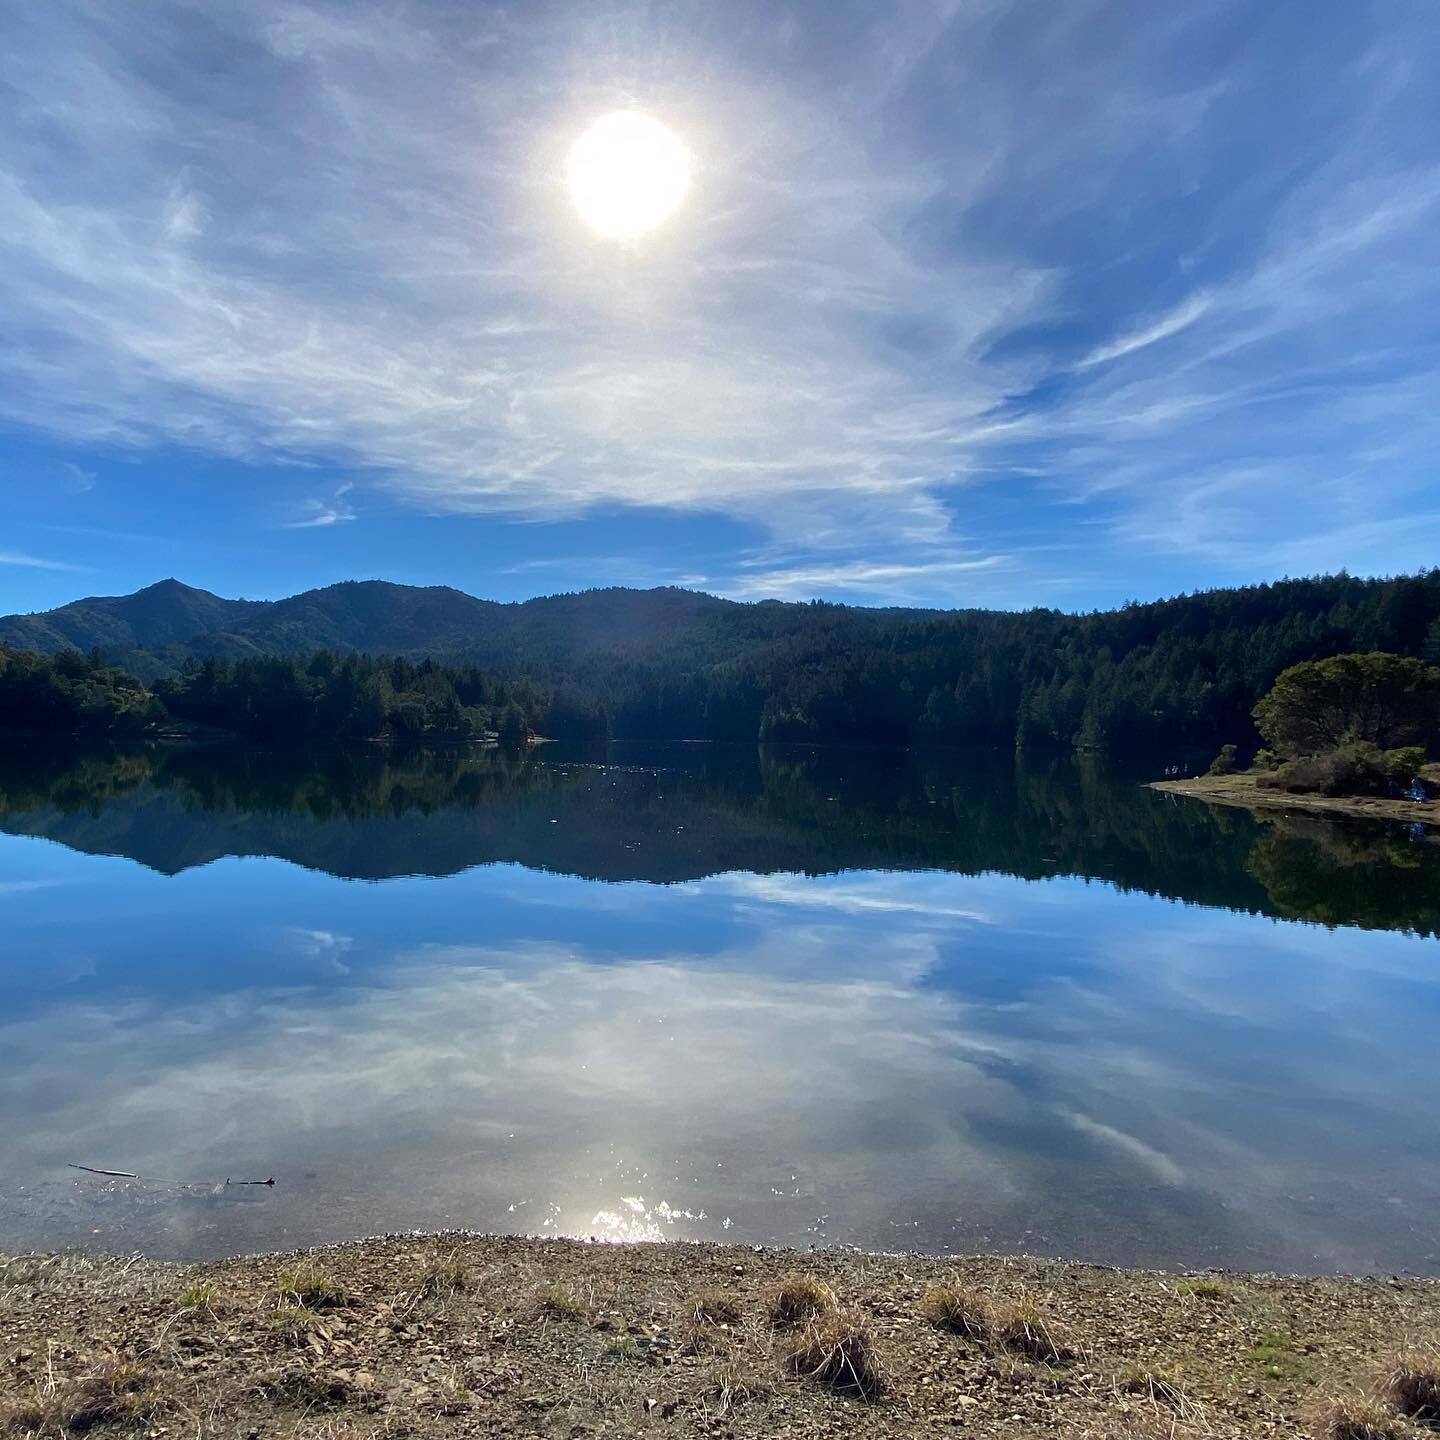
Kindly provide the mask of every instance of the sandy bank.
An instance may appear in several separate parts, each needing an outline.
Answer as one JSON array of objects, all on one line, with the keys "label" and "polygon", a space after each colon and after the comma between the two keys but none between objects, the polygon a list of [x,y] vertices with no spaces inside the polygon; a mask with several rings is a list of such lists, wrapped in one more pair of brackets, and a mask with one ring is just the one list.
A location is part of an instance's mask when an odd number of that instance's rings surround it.
[{"label": "sandy bank", "polygon": [[1170,793],[1195,797],[1211,803],[1240,806],[1252,809],[1320,812],[1374,819],[1390,819],[1440,825],[1440,801],[1417,802],[1377,797],[1329,797],[1320,795],[1296,794],[1258,787],[1256,775],[1237,774],[1151,782],[1149,788]]}]

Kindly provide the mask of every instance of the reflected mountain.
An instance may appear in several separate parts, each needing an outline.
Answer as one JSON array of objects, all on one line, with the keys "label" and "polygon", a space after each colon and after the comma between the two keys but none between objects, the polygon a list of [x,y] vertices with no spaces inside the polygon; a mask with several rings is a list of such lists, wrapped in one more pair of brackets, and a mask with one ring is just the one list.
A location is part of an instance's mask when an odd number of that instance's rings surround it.
[{"label": "reflected mountain", "polygon": [[998,752],[619,745],[600,760],[549,747],[522,759],[487,751],[336,749],[308,753],[153,747],[85,754],[21,750],[0,758],[0,831],[47,839],[81,852],[123,856],[169,876],[229,856],[271,856],[345,879],[376,881],[413,875],[446,876],[481,865],[509,863],[601,881],[670,884],[727,872],[824,874],[853,869],[1003,873],[1037,881],[1066,873],[1190,903],[1331,925],[1435,933],[1440,930],[1440,843],[1421,829],[1285,815],[1267,820],[1152,791],[1083,757],[1026,761]]}]

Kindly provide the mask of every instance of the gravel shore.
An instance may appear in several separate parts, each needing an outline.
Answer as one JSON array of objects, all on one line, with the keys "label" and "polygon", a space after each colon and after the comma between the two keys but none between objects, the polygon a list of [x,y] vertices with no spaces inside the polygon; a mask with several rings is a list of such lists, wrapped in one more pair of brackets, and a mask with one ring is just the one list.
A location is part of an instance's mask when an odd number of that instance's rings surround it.
[{"label": "gravel shore", "polygon": [[[1440,1281],[1161,1274],[1021,1259],[952,1260],[829,1252],[788,1252],[685,1244],[624,1246],[500,1237],[442,1236],[377,1239],[300,1254],[241,1258],[194,1266],[66,1255],[0,1259],[0,1433],[230,1437],[513,1436],[900,1437],[957,1432],[983,1436],[1336,1435],[1331,1405],[1380,1402],[1399,1354],[1427,1356],[1440,1332]],[[1380,1408],[1394,1435],[1426,1433]]]}]

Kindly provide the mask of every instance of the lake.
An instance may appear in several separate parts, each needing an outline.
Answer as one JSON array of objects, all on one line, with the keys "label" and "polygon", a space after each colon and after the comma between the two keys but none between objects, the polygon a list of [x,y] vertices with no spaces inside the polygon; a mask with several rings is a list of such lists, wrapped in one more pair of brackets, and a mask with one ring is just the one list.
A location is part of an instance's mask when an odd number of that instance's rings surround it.
[{"label": "lake", "polygon": [[0,1249],[83,1247],[191,1258],[446,1226],[566,1236],[1056,1255],[1111,1263],[1388,1272],[1440,1270],[1440,962],[1440,838],[1433,832],[1283,815],[1270,822],[1151,791],[1082,757],[1020,763],[1009,753],[616,746],[602,758],[545,746],[523,761],[487,752],[132,750],[85,753],[9,750],[0,759]]}]

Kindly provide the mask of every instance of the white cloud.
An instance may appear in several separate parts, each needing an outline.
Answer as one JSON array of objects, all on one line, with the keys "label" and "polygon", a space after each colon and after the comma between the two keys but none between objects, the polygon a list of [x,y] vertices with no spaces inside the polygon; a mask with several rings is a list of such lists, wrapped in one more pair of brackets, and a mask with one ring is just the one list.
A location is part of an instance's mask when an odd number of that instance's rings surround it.
[{"label": "white cloud", "polygon": [[[7,36],[0,115],[0,417],[79,441],[137,450],[163,442],[259,461],[324,460],[427,511],[566,519],[618,505],[728,514],[793,546],[772,565],[743,571],[730,593],[801,595],[834,585],[881,598],[932,599],[952,582],[1012,564],[1030,590],[1053,582],[1026,536],[1000,545],[971,522],[979,483],[1084,505],[1098,570],[1175,555],[1253,570],[1283,563],[1265,542],[1279,533],[1299,563],[1394,569],[1430,558],[1410,512],[1425,511],[1440,410],[1430,322],[1440,289],[1429,255],[1440,183],[1411,114],[1435,56],[1360,19],[1341,74],[1324,73],[1325,134],[1288,114],[1285,85],[1313,91],[1319,60],[1276,80],[1261,35],[1221,74],[1195,73],[1197,14],[1162,7],[1115,38],[1100,6],[926,5],[897,18],[827,11],[823,22],[729,8],[723,24],[680,3],[629,27],[585,10],[267,0],[218,12],[157,0],[143,28],[93,0],[29,8]],[[623,248],[584,235],[557,178],[566,145],[587,119],[622,102],[656,109],[687,141],[698,161],[692,201],[655,235]],[[297,528],[343,523],[350,507],[312,496],[285,518]],[[1244,503],[1196,504],[1217,476],[1244,473]],[[208,85],[193,80],[208,48],[228,57]],[[1070,525],[1032,512],[1035,532]]]},{"label": "white cloud", "polygon": [[1110,343],[1098,347],[1078,363],[1077,368],[1086,369],[1120,358],[1155,344],[1176,334],[1190,326],[1210,309],[1211,301],[1206,294],[1197,294],[1190,297],[1164,315],[1122,335]]},{"label": "white cloud", "polygon": [[721,593],[741,599],[760,598],[802,599],[826,594],[857,593],[892,599],[903,599],[935,594],[941,587],[962,585],[976,575],[1005,569],[1013,563],[1008,556],[991,555],[964,559],[919,560],[912,563],[881,563],[867,560],[832,563],[811,563],[788,568],[768,568],[749,573],[742,572],[720,587]]},{"label": "white cloud", "polygon": [[82,568],[70,563],[20,552],[0,550],[0,565],[58,571],[71,571]]},{"label": "white cloud", "polygon": [[280,522],[279,528],[289,529],[325,528],[355,520],[356,513],[353,507],[345,498],[354,488],[353,483],[344,483],[337,487],[329,498],[309,497],[293,503],[289,518]]}]

